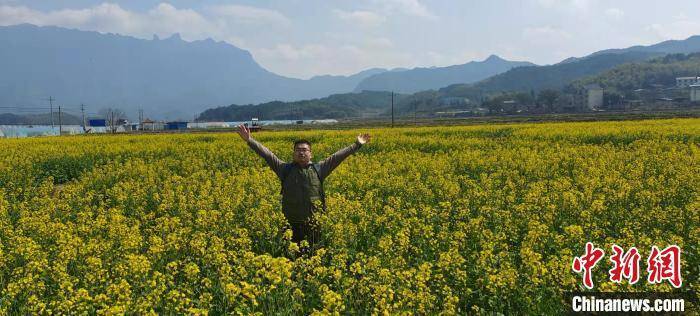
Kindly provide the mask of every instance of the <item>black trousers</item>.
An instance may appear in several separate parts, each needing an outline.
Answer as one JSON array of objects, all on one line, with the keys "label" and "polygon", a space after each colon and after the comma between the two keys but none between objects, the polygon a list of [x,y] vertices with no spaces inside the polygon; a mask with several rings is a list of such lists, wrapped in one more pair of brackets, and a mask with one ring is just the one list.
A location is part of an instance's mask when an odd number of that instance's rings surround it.
[{"label": "black trousers", "polygon": [[306,240],[310,245],[314,245],[320,243],[320,230],[317,223],[312,220],[304,222],[298,223],[289,223],[289,226],[293,232],[292,237],[292,241],[299,244],[302,240]]}]

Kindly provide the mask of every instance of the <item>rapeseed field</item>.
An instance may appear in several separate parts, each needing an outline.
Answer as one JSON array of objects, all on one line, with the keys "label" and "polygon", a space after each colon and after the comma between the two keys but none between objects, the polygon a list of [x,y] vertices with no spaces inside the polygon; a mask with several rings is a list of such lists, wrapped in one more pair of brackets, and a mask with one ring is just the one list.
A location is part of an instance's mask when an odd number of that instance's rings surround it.
[{"label": "rapeseed field", "polygon": [[[595,291],[672,291],[670,282],[646,283],[646,258],[652,246],[678,245],[681,249],[682,289],[698,292],[700,224],[700,118],[637,121],[492,125],[325,131],[259,132],[252,136],[289,162],[294,139],[310,139],[316,161],[353,142],[359,132],[371,132],[373,140],[348,159],[325,181],[328,211],[317,215],[323,234],[320,248],[303,253],[284,228],[286,221],[280,209],[279,179],[235,133],[71,136],[27,139],[0,139],[0,314],[478,314],[556,314],[566,311],[565,291],[584,290],[581,275],[572,271],[572,259],[583,255],[587,241],[607,251],[592,273]],[[609,279],[611,245],[639,248],[642,258],[640,283],[613,283]]]}]

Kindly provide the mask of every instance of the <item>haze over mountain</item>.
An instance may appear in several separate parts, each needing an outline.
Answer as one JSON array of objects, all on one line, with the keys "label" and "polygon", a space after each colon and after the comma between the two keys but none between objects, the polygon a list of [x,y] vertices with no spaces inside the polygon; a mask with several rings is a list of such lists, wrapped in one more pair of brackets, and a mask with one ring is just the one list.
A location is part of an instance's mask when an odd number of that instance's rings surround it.
[{"label": "haze over mountain", "polygon": [[636,52],[636,53],[665,54],[674,54],[679,53],[686,54],[700,51],[700,35],[693,35],[684,40],[669,40],[650,45],[637,45],[625,48],[618,48],[601,50],[580,58],[574,57],[568,58],[560,63],[565,63],[584,59],[606,54],[623,54]]},{"label": "haze over mountain", "polygon": [[667,41],[652,45],[599,51],[584,57],[567,59],[555,65],[537,66],[527,62],[511,62],[494,55],[483,61],[476,61],[456,66],[389,70],[374,68],[349,76],[317,76],[306,80],[284,77],[266,70],[257,63],[249,52],[224,42],[217,42],[210,39],[191,42],[184,41],[177,35],[164,39],[145,40],[119,35],[22,24],[0,28],[0,105],[20,107],[46,107],[46,97],[53,96],[59,105],[74,106],[84,103],[92,113],[107,107],[123,109],[132,118],[136,118],[137,109],[143,108],[146,116],[162,119],[189,119],[207,109],[229,105],[255,104],[276,101],[295,101],[322,98],[332,95],[364,90],[406,93],[449,87],[451,91],[463,91],[475,100],[485,92],[539,90],[549,88],[559,88],[574,80],[599,73],[621,64],[643,60],[669,53],[683,53],[700,51],[700,36],[694,36],[682,41]]},{"label": "haze over mountain", "polygon": [[354,92],[359,92],[364,90],[377,91],[392,91],[400,93],[412,93],[425,90],[438,89],[452,84],[467,83],[473,83],[492,76],[509,70],[513,68],[524,66],[536,66],[532,63],[528,62],[511,61],[505,60],[495,55],[492,55],[483,61],[474,61],[464,64],[445,67],[419,68],[403,71],[385,72],[373,75],[361,81],[356,88]]},{"label": "haze over mountain", "polygon": [[520,67],[488,78],[472,85],[475,88],[485,92],[510,91],[528,91],[532,90],[537,91],[544,89],[558,89],[575,80],[586,76],[595,75],[624,63],[643,61],[655,57],[660,56],[665,54],[656,52],[630,51],[618,53],[598,54],[588,57],[574,60],[570,60],[553,65]]},{"label": "haze over mountain", "polygon": [[146,115],[170,119],[189,118],[207,108],[232,103],[246,104],[277,100],[297,100],[326,96],[335,93],[352,91],[359,81],[367,77],[385,71],[381,69],[370,69],[351,76],[319,76],[306,80],[284,77],[265,70],[253,58],[249,52],[223,42],[216,42],[210,39],[191,42],[184,41],[177,35],[162,40],[154,36],[153,40],[145,40],[119,35],[22,24],[0,28],[0,104],[12,106],[45,106],[47,96],[54,96],[59,104],[75,106],[83,103],[95,112],[104,107],[121,108],[134,118],[139,108],[143,108]]},{"label": "haze over mountain", "polygon": [[188,119],[208,108],[230,104],[252,104],[273,101],[292,101],[324,97],[334,94],[365,90],[380,90],[415,91],[437,88],[454,83],[473,82],[521,65],[533,65],[525,62],[510,62],[493,55],[484,61],[446,67],[405,69],[397,68],[390,71],[378,68],[369,69],[350,76],[316,76],[306,80],[284,77],[266,70],[257,63],[249,52],[224,42],[217,42],[210,39],[191,42],[183,41],[177,34],[163,40],[154,35],[152,41],[114,34],[105,34],[49,26],[41,27],[28,24],[0,27],[0,69],[0,104],[25,107],[46,106],[46,98],[53,96],[59,104],[76,107],[85,103],[91,112],[108,107],[123,109],[131,118],[136,118],[138,109],[143,108],[146,116],[170,119]]},{"label": "haze over mountain", "polygon": [[470,85],[456,85],[449,89],[456,90],[471,90],[470,95],[503,91],[538,91],[544,89],[558,89],[578,79],[598,74],[623,64],[635,62],[640,62],[668,54],[683,54],[700,52],[700,36],[696,35],[683,40],[670,40],[647,46],[638,45],[626,48],[601,50],[583,57],[572,57],[552,65],[519,67],[488,78]]}]

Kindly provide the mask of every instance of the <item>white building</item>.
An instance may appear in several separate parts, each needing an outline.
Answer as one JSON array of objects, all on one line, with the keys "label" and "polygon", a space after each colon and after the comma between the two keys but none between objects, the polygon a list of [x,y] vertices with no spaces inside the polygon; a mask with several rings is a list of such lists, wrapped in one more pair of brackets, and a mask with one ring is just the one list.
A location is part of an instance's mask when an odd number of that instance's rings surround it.
[{"label": "white building", "polygon": [[586,106],[591,110],[595,110],[601,108],[603,105],[603,101],[604,89],[597,84],[590,84],[585,86],[586,94]]},{"label": "white building", "polygon": [[700,85],[691,85],[690,88],[690,101],[693,102],[700,102]]},{"label": "white building", "polygon": [[187,128],[190,129],[197,129],[216,128],[225,128],[234,127],[229,124],[225,122],[188,122]]},{"label": "white building", "polygon": [[694,76],[692,77],[677,77],[676,80],[676,86],[680,88],[683,87],[688,87],[692,85],[696,85],[700,84],[700,76]]},{"label": "white building", "polygon": [[141,130],[149,131],[160,130],[164,130],[165,128],[165,123],[161,122],[157,122],[149,119],[147,119],[141,122]]}]

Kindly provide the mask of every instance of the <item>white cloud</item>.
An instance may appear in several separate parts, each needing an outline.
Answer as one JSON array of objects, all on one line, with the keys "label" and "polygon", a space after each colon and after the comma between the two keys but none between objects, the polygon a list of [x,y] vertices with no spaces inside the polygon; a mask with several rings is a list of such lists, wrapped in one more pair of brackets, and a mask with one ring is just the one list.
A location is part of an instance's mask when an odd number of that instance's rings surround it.
[{"label": "white cloud", "polygon": [[204,16],[194,10],[188,9],[178,9],[169,4],[161,3],[156,8],[149,10],[146,17],[139,17],[148,19],[141,28],[144,29],[143,33],[149,33],[166,34],[171,33],[176,29],[184,38],[191,39],[199,39],[212,35],[217,36],[221,35],[221,31]]},{"label": "white cloud", "polygon": [[487,55],[479,52],[467,51],[448,53],[438,51],[416,52],[410,52],[400,49],[388,38],[380,37],[350,40],[339,34],[327,34],[328,37],[345,39],[347,44],[339,45],[330,45],[319,43],[305,45],[281,44],[255,51],[255,55],[275,69],[289,70],[290,65],[299,64],[307,65],[299,76],[303,78],[309,78],[315,75],[332,73],[342,75],[348,75],[356,73],[361,70],[375,67],[388,68],[440,67],[461,64],[475,60],[481,60]]},{"label": "white cloud", "polygon": [[397,13],[406,15],[419,17],[429,19],[434,19],[438,17],[433,13],[425,6],[417,0],[375,0],[373,1],[381,6],[382,10],[390,14]]},{"label": "white cloud", "polygon": [[0,24],[7,25],[22,23],[29,23],[42,26],[49,25],[76,28],[84,30],[116,33],[144,38],[149,38],[153,33],[162,36],[168,36],[177,32],[181,33],[182,37],[189,40],[200,39],[211,35],[219,36],[225,33],[198,12],[188,9],[178,9],[169,4],[161,3],[147,12],[141,13],[125,10],[117,4],[104,3],[89,8],[81,9],[67,9],[45,12],[32,9],[22,6],[17,7],[9,6],[0,6]]},{"label": "white cloud", "polygon": [[570,4],[575,8],[581,10],[589,10],[592,5],[594,1],[592,0],[570,0]]},{"label": "white cloud", "polygon": [[218,6],[214,6],[208,7],[204,10],[211,15],[223,18],[232,19],[232,22],[268,25],[271,23],[286,26],[291,24],[291,21],[286,16],[279,12],[274,10],[258,8],[249,6],[237,5],[220,5]]},{"label": "white cloud", "polygon": [[279,44],[270,49],[262,49],[260,50],[263,55],[269,57],[280,57],[286,61],[293,62],[305,59],[315,58],[327,55],[330,49],[327,46],[319,44],[312,44],[299,46],[295,46],[291,44],[286,43],[282,44]]},{"label": "white cloud", "polygon": [[370,11],[351,11],[333,10],[333,12],[336,16],[345,21],[356,24],[360,26],[370,28],[379,26],[385,22],[386,18],[374,12]]},{"label": "white cloud", "polygon": [[616,19],[620,19],[624,17],[625,13],[621,9],[617,8],[609,8],[605,10],[605,15],[612,18]]},{"label": "white cloud", "polygon": [[38,11],[22,6],[0,6],[0,25],[10,25],[22,23],[29,23],[39,25],[54,25],[66,27],[79,27],[87,30],[117,32],[128,34],[132,34],[142,28],[143,24],[146,20],[128,11],[124,10],[116,4],[105,3],[86,9],[68,9],[46,12]]},{"label": "white cloud", "polygon": [[536,0],[537,3],[541,6],[546,8],[550,8],[554,6],[559,1],[555,0]]},{"label": "white cloud", "polygon": [[347,11],[336,9],[332,11],[334,15],[342,20],[357,24],[357,25],[368,28],[378,27],[386,21],[388,16],[397,15],[404,15],[414,17],[418,17],[430,20],[436,19],[438,17],[417,0],[373,0],[373,6],[372,10],[365,10]]},{"label": "white cloud", "polygon": [[680,40],[685,39],[691,36],[700,34],[700,23],[695,19],[691,19],[685,12],[681,12],[671,17],[674,19],[666,23],[656,23],[646,26],[645,30],[650,33],[658,40],[664,40],[673,39]]},{"label": "white cloud", "polygon": [[[571,56],[575,55],[576,44],[574,40],[574,36],[570,33],[560,28],[550,26],[526,27],[522,33],[522,42],[517,50],[523,51],[522,47],[527,47],[526,51],[526,55],[533,51],[543,52],[540,55],[551,61],[558,61]],[[517,57],[518,60],[528,60],[532,58],[523,56],[512,50],[506,50],[508,56]]]},{"label": "white cloud", "polygon": [[380,38],[365,38],[364,43],[363,43],[365,47],[373,49],[390,49],[394,47],[394,44],[390,39],[382,37],[378,37]]},{"label": "white cloud", "polygon": [[700,22],[692,20],[681,20],[663,24],[659,23],[652,24],[646,27],[646,31],[650,32],[660,40],[676,39],[677,40],[685,39],[691,36],[700,34]]},{"label": "white cloud", "polygon": [[687,20],[688,18],[688,17],[685,12],[681,12],[678,14],[673,16],[673,19],[678,20]]},{"label": "white cloud", "polygon": [[358,43],[339,45],[329,45],[317,43],[302,45],[286,44],[280,44],[267,48],[259,49],[254,52],[256,57],[273,69],[278,69],[284,72],[292,70],[293,65],[306,65],[301,69],[294,67],[297,77],[308,78],[320,74],[338,74],[347,75],[356,73],[361,70],[375,67],[390,68],[414,65],[417,58],[406,52],[389,49],[393,44],[387,39],[378,38],[374,39],[365,39]]},{"label": "white cloud", "polygon": [[549,26],[541,26],[537,27],[528,27],[523,30],[523,38],[530,40],[548,40],[567,40],[573,37],[570,33],[567,32],[562,29]]},{"label": "white cloud", "polygon": [[[146,12],[137,12],[124,9],[117,4],[109,3],[104,3],[87,8],[81,9],[65,9],[45,12],[28,8],[24,6],[12,6],[6,5],[0,6],[0,25],[10,25],[22,23],[29,23],[39,25],[51,25],[74,28],[84,30],[115,33],[143,38],[150,38],[153,33],[164,38],[174,33],[180,33],[184,40],[197,40],[209,37],[229,41],[241,38],[230,30],[237,30],[236,26],[247,24],[256,24],[287,26],[291,23],[289,19],[277,11],[237,5],[231,5],[205,8],[202,13],[191,9],[179,9],[168,3],[161,3]],[[230,42],[235,45],[240,45],[241,41]]]},{"label": "white cloud", "polygon": [[2,5],[0,8],[0,25],[4,26],[17,24],[22,23],[36,23],[32,14],[32,10],[26,7],[22,6],[8,6]]},{"label": "white cloud", "polygon": [[534,0],[538,5],[547,9],[562,9],[574,13],[588,12],[594,4],[595,0]]}]

